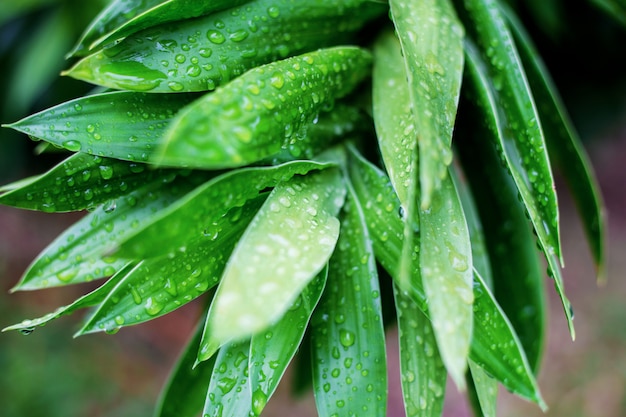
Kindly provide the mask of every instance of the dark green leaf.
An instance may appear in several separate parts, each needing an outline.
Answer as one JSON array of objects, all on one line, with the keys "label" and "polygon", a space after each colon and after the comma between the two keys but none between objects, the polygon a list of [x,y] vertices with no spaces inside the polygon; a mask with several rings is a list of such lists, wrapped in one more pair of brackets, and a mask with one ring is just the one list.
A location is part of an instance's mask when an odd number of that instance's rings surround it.
[{"label": "dark green leaf", "polygon": [[339,222],[336,216],[343,203],[346,190],[338,169],[330,169],[292,178],[276,186],[241,238],[227,264],[214,301],[210,307],[198,359],[203,360],[211,356],[219,346],[231,340],[238,340],[262,331],[280,319],[313,277],[321,271],[333,252],[339,233]]},{"label": "dark green leaf", "polygon": [[193,335],[182,352],[172,370],[167,381],[160,394],[154,417],[196,417],[203,408],[207,393],[207,389],[214,369],[215,357],[208,360],[194,367],[197,350],[201,338],[203,326],[200,322],[196,327]]},{"label": "dark green leaf", "polygon": [[602,199],[599,186],[589,159],[572,123],[569,118],[555,86],[548,72],[540,58],[529,36],[513,13],[509,11],[505,13],[518,46],[521,58],[527,74],[529,82],[538,103],[538,109],[546,134],[546,142],[551,160],[555,164],[565,177],[578,207],[583,224],[596,266],[598,281],[602,282],[605,278],[606,258],[605,246],[606,242],[606,226]]},{"label": "dark green leaf", "polygon": [[328,269],[324,268],[307,286],[293,304],[278,322],[270,327],[265,331],[252,337],[250,352],[250,389],[252,393],[252,410],[256,417],[260,415],[268,400],[274,393],[290,362],[300,347],[311,316],[323,292],[327,280]]},{"label": "dark green leaf", "polygon": [[[467,62],[467,75],[468,93],[475,95],[470,99],[478,102],[481,112],[481,118],[486,125],[483,137],[489,137],[493,138],[500,160],[504,163],[512,177],[538,239],[539,246],[543,251],[547,261],[550,275],[554,277],[554,283],[561,299],[572,338],[575,334],[570,303],[565,294],[558,258],[560,252],[557,247],[558,237],[554,235],[554,226],[558,229],[557,214],[550,209],[546,213],[546,208],[550,201],[550,196],[555,196],[549,167],[537,165],[535,160],[527,167],[532,170],[527,172],[521,160],[531,158],[528,154],[522,157],[518,150],[515,137],[510,136],[510,120],[500,109],[501,105],[496,87],[489,79],[485,66],[473,45],[468,40],[466,44]],[[545,192],[539,201],[533,187]],[[546,185],[545,180],[549,177],[551,185]],[[548,212],[552,212],[552,216],[548,216]],[[540,147],[545,152],[542,143]]]},{"label": "dark green leaf", "polygon": [[350,190],[341,215],[341,231],[336,249],[329,263],[329,278],[322,300],[312,319],[312,353],[314,392],[319,416],[346,416],[363,415],[382,416],[386,414],[387,390],[385,343],[380,300],[380,291],[375,259],[362,209],[352,189]]},{"label": "dark green leaf", "polygon": [[147,161],[155,150],[155,146],[164,133],[169,122],[180,108],[190,103],[198,95],[184,94],[157,95],[129,92],[111,92],[78,98],[58,105],[25,118],[15,123],[6,126],[74,152],[79,151],[95,155],[131,161]]},{"label": "dark green leaf", "polygon": [[424,210],[429,207],[432,194],[439,188],[443,179],[447,174],[447,166],[452,162],[452,153],[450,148],[463,71],[463,41],[464,31],[449,0],[432,0],[424,1],[390,0],[391,16],[399,37],[404,57],[414,120],[414,128],[419,139],[421,205]]},{"label": "dark green leaf", "polygon": [[[64,74],[84,81],[117,89],[158,92],[203,91],[215,89],[254,67],[324,47],[353,44],[356,30],[370,20],[386,11],[386,6],[362,0],[308,1],[304,4],[297,0],[256,0],[244,5],[219,12],[197,19],[182,20],[150,28],[130,36],[119,43],[89,56],[80,61]],[[218,2],[196,2],[186,0],[204,7]]]},{"label": "dark green leaf", "polygon": [[400,366],[402,390],[406,415],[411,416],[438,417],[442,415],[444,401],[447,372],[439,353],[434,332],[430,321],[407,294],[395,289],[394,293],[398,319]]},{"label": "dark green leaf", "polygon": [[228,224],[227,213],[236,221],[237,209],[248,200],[257,196],[265,189],[276,186],[279,182],[288,180],[295,175],[302,175],[311,171],[329,168],[335,164],[310,161],[295,161],[272,167],[263,167],[245,168],[224,173],[207,182],[182,199],[159,213],[157,218],[148,223],[146,227],[136,229],[136,233],[122,243],[116,253],[129,258],[159,256],[172,252],[184,250],[188,244],[216,239],[225,229]]},{"label": "dark green leaf", "polygon": [[182,109],[170,126],[155,161],[165,165],[188,166],[209,169],[233,167],[250,164],[279,152],[306,135],[306,128],[320,113],[337,99],[346,95],[359,84],[368,73],[372,57],[366,50],[356,47],[337,47],[320,50],[255,68],[212,93],[208,94]]}]

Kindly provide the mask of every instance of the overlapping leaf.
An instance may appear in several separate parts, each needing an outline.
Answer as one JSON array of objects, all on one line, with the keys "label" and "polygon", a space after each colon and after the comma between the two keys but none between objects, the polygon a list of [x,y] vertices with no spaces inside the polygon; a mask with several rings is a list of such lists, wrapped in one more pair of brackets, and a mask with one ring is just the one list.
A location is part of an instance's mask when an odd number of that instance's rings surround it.
[{"label": "overlapping leaf", "polygon": [[[507,101],[500,93],[493,80],[488,77],[485,65],[472,43],[467,40],[466,45],[467,62],[467,82],[472,85],[476,100],[483,112],[487,130],[494,141],[500,157],[506,164],[524,204],[538,238],[539,245],[543,251],[547,261],[550,275],[554,278],[555,285],[561,299],[572,338],[575,336],[570,303],[566,297],[558,259],[560,252],[557,247],[558,239],[558,217],[556,210],[556,197],[551,172],[547,161],[542,136],[534,138],[536,148],[517,148],[519,140],[513,135],[511,124],[518,123],[511,120],[508,115],[500,110],[502,100]],[[535,119],[529,128],[533,129],[538,121]],[[550,200],[555,204],[550,209]],[[542,196],[537,195],[538,190]],[[529,165],[525,166],[525,160]],[[533,156],[537,156],[537,161]]]},{"label": "overlapping leaf", "polygon": [[[267,63],[324,47],[351,43],[356,30],[386,10],[383,5],[363,0],[309,1],[305,3],[295,0],[255,0],[241,6],[231,8],[196,19],[180,20],[150,28],[130,36],[119,43],[82,59],[64,74],[88,82],[117,89],[158,92],[204,91],[212,90],[251,69]],[[195,2],[187,0],[186,4],[197,4],[196,9],[207,8],[206,2]],[[223,6],[224,1],[208,2],[208,7]],[[171,1],[163,5],[181,2]]]},{"label": "overlapping leaf", "polygon": [[452,153],[450,148],[463,71],[463,42],[464,31],[449,0],[410,1],[404,0],[390,0],[391,16],[397,31],[403,51],[416,132],[419,138],[421,206],[425,209],[429,207],[432,194],[439,187],[442,180],[447,174],[447,166],[451,163]]},{"label": "overlapping leaf", "polygon": [[343,203],[346,191],[338,170],[330,169],[293,178],[276,186],[238,243],[227,265],[208,315],[198,358],[201,361],[211,356],[219,346],[231,340],[238,340],[255,334],[267,328],[281,317],[315,275],[323,268],[333,252],[339,233],[339,222],[336,217]]},{"label": "overlapping leaf", "polygon": [[596,266],[598,281],[602,282],[605,278],[605,262],[606,226],[603,210],[603,203],[598,183],[588,157],[548,72],[540,58],[530,38],[511,11],[506,11],[505,15],[513,33],[528,80],[537,101],[537,106],[546,134],[546,143],[551,161],[565,177],[578,208]]},{"label": "overlapping leaf", "polygon": [[387,402],[386,353],[380,301],[380,291],[373,250],[361,206],[350,188],[341,218],[341,231],[336,249],[329,263],[329,278],[323,298],[312,319],[311,332],[314,393],[319,416],[385,415]]},{"label": "overlapping leaf", "polygon": [[323,49],[258,67],[249,71],[213,93],[208,94],[182,109],[170,126],[155,161],[165,165],[186,166],[209,169],[235,167],[250,164],[280,151],[306,135],[306,126],[319,116],[320,112],[351,91],[367,76],[371,62],[371,55],[366,50],[356,47],[338,47]]},{"label": "overlapping leaf", "polygon": [[275,391],[282,377],[295,354],[299,350],[312,314],[324,291],[328,273],[328,269],[324,268],[305,288],[300,295],[279,321],[264,331],[252,337],[250,348],[249,370],[250,380],[250,390],[252,394],[252,411],[257,416],[261,415],[263,409]]}]

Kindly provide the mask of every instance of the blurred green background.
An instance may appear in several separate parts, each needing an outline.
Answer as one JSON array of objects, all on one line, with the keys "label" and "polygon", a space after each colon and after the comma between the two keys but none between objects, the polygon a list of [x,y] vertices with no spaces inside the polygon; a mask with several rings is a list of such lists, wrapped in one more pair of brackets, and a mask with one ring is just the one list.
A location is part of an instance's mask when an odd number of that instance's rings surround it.
[{"label": "blurred green background", "polygon": [[[553,289],[546,281],[551,307],[548,341],[540,385],[551,408],[547,414],[505,393],[502,397],[499,416],[595,416],[618,417],[626,414],[626,283],[623,278],[626,261],[626,194],[623,189],[626,179],[626,65],[623,59],[626,41],[625,15],[621,24],[587,0],[511,0],[536,43],[558,87],[595,166],[607,208],[609,228],[609,283],[604,287],[596,287],[591,260],[573,204],[557,172],[566,267],[564,273],[566,288],[575,309],[578,340],[572,344]],[[193,304],[145,325],[123,330],[115,335],[91,335],[76,339],[71,338],[83,314],[60,319],[28,336],[13,332],[0,334],[0,401],[3,417],[150,416],[160,388],[198,316],[198,307]],[[63,59],[91,20],[108,1],[100,0],[0,0],[0,123],[7,123],[89,92],[93,86],[58,75],[71,64]],[[0,207],[0,327],[45,314],[85,293],[85,286],[34,292],[8,294],[32,259],[65,228],[78,219],[80,214],[45,214]],[[62,157],[52,152],[36,156],[37,143],[8,129],[0,129],[0,185],[45,171]],[[300,400],[290,399],[285,388],[270,403],[264,416],[292,414],[314,415],[311,398]],[[445,411],[446,416],[470,416],[464,400],[451,386]],[[397,374],[391,376],[389,416],[402,416]],[[397,362],[397,344],[390,333],[388,351],[391,365]]]}]

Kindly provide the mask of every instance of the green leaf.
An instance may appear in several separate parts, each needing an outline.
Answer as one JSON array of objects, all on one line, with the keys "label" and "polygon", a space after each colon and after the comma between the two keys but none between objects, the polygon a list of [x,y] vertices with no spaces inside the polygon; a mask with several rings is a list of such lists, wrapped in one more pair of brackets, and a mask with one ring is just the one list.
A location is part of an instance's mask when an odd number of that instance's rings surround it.
[{"label": "green leaf", "polygon": [[339,222],[336,217],[345,197],[345,187],[338,169],[331,169],[293,178],[276,186],[240,240],[227,264],[214,301],[210,307],[198,359],[202,361],[212,355],[217,347],[231,340],[238,340],[262,331],[277,321],[285,312],[315,275],[323,268],[333,252],[339,233]]},{"label": "green leaf", "polygon": [[346,203],[341,214],[341,231],[336,249],[329,262],[329,278],[322,300],[312,319],[312,351],[314,392],[319,416],[351,416],[363,414],[381,416],[386,415],[387,391],[385,341],[381,310],[380,291],[373,250],[362,210],[353,190],[349,190]]},{"label": "green leaf", "polygon": [[252,415],[252,396],[249,379],[249,362],[250,340],[241,341],[227,344],[220,350],[215,361],[203,411],[202,416],[212,417],[231,416],[247,416]]},{"label": "green leaf", "polygon": [[501,145],[505,160],[509,166],[534,225],[542,246],[548,258],[555,256],[562,261],[560,243],[557,198],[543,132],[533,96],[511,34],[496,0],[468,0],[464,2],[467,15],[466,27],[477,47],[469,40],[465,43],[466,59],[472,59],[470,73],[475,82],[481,86],[482,101],[481,106],[485,106],[490,120],[497,119],[497,140]]},{"label": "green leaf", "polygon": [[477,404],[474,405],[476,414],[477,415],[485,417],[496,417],[496,409],[498,394],[498,386],[497,381],[493,378],[478,365],[471,360],[468,361],[469,366],[471,382],[475,392]]},{"label": "green leaf", "polygon": [[432,194],[430,209],[420,211],[420,247],[419,252],[422,281],[428,302],[428,309],[442,359],[449,373],[459,388],[463,390],[465,383],[464,375],[467,367],[467,359],[472,333],[472,306],[473,300],[472,253],[467,224],[460,200],[451,177],[447,176],[441,183],[440,188]]},{"label": "green leaf", "polygon": [[232,250],[247,226],[267,196],[262,195],[247,202],[239,212],[239,220],[231,224],[229,229],[216,240],[190,246],[186,251],[157,258],[145,259],[129,272],[102,303],[78,333],[80,335],[100,331],[113,331],[121,327],[142,323],[164,315],[190,302],[210,289],[218,283]]},{"label": "green leaf", "polygon": [[580,214],[596,267],[598,282],[604,282],[606,277],[606,225],[602,199],[599,186],[592,167],[581,141],[568,115],[552,79],[537,52],[529,36],[512,12],[505,10],[505,15],[515,38],[527,76],[537,102],[537,106],[546,134],[546,141],[551,161],[565,177]]},{"label": "green leaf", "polygon": [[327,279],[328,269],[324,268],[307,286],[293,304],[278,322],[264,331],[252,337],[250,349],[250,363],[249,367],[250,381],[250,389],[252,393],[252,410],[256,417],[260,415],[268,400],[274,393],[289,364],[296,353],[300,348],[311,316],[322,295]]},{"label": "green leaf", "polygon": [[161,211],[157,217],[143,228],[137,228],[135,233],[123,242],[114,253],[118,255],[130,258],[160,256],[171,252],[182,251],[189,245],[216,239],[229,228],[228,218],[236,220],[238,208],[248,200],[256,197],[264,190],[275,186],[282,181],[287,181],[295,175],[304,175],[311,171],[326,169],[335,165],[331,163],[308,161],[295,161],[272,167],[264,167],[244,168],[227,172],[210,180],[165,210]]},{"label": "green leaf", "polygon": [[200,2],[193,0],[162,0],[158,1],[150,0],[143,0],[141,5],[133,10],[134,16],[130,19],[124,21],[118,26],[90,44],[88,49],[93,50],[108,44],[144,29],[160,25],[164,23],[177,21],[190,20],[197,17],[211,14],[243,4],[251,2],[248,0],[213,0],[209,2]]},{"label": "green leaf", "polygon": [[[536,381],[521,345],[509,321],[480,277],[474,272],[473,330],[469,356],[509,390],[542,406],[544,405],[539,392]],[[353,148],[349,148],[350,180],[363,207],[366,221],[371,234],[375,255],[377,259],[397,283],[397,261],[402,251],[403,227],[401,219],[395,214],[400,206],[388,178],[384,173],[357,154]],[[414,280],[408,295],[427,316],[428,305],[421,282]]]},{"label": "green leaf", "polygon": [[126,261],[110,254],[111,249],[143,227],[153,221],[160,211],[165,209],[208,177],[199,173],[189,177],[187,173],[172,172],[170,176],[159,178],[155,181],[149,182],[124,196],[117,198],[89,213],[55,239],[36,259],[27,270],[20,282],[13,290],[30,290],[84,282],[110,275],[124,265]]},{"label": "green leaf", "polygon": [[241,166],[255,162],[279,152],[306,135],[306,128],[320,113],[337,99],[346,95],[360,83],[368,74],[372,56],[365,50],[357,47],[336,47],[317,51],[265,65],[249,71],[213,93],[204,96],[183,109],[170,125],[159,153],[155,160],[162,164],[210,169]]},{"label": "green leaf", "polygon": [[[367,22],[387,11],[385,6],[362,0],[308,1],[304,4],[295,0],[256,0],[243,5],[195,19],[182,20],[153,27],[132,35],[118,43],[84,58],[63,74],[95,84],[117,89],[158,92],[202,91],[213,90],[255,67],[288,57],[330,46],[354,44],[356,31]],[[205,2],[186,1],[206,7]]]},{"label": "green leaf", "polygon": [[57,308],[55,311],[38,318],[25,320],[20,323],[5,328],[1,331],[16,330],[24,332],[31,332],[36,326],[43,326],[53,320],[72,313],[78,309],[90,307],[100,304],[120,281],[134,266],[134,264],[129,263],[102,285],[89,293],[84,295],[69,305]]},{"label": "green leaf", "polygon": [[405,410],[407,416],[437,417],[442,415],[444,402],[447,373],[438,351],[436,338],[430,321],[418,307],[409,296],[395,288],[394,292],[397,314],[399,337],[400,371]]},{"label": "green leaf", "polygon": [[[479,104],[488,135],[493,137],[500,158],[506,165],[513,179],[538,238],[538,242],[547,260],[549,273],[553,277],[557,291],[561,299],[571,336],[575,338],[575,333],[570,303],[565,294],[558,258],[560,251],[558,247],[558,236],[553,233],[558,233],[558,214],[556,210],[556,196],[549,165],[543,158],[545,151],[542,138],[534,138],[535,142],[541,140],[541,144],[532,147],[533,151],[525,147],[517,148],[520,142],[512,132],[511,119],[500,109],[503,102],[495,85],[491,82],[486,68],[474,46],[468,40],[466,44],[467,84],[475,96],[470,98]],[[525,158],[529,160],[529,166],[523,166]],[[554,211],[549,207],[551,200],[554,204]],[[534,151],[538,159],[530,158]],[[526,138],[521,140],[527,147]],[[543,150],[540,155],[537,150]]]},{"label": "green leaf", "polygon": [[463,71],[463,41],[464,31],[449,0],[410,1],[404,0],[390,0],[391,15],[401,43],[410,87],[409,92],[411,100],[416,132],[419,138],[421,205],[424,210],[430,206],[431,196],[440,186],[447,173],[446,167],[452,162],[452,153],[450,148]]},{"label": "green leaf", "polygon": [[147,161],[154,151],[156,145],[165,131],[168,124],[180,108],[190,103],[198,95],[186,94],[178,94],[158,95],[129,92],[111,92],[78,98],[47,109],[6,126],[16,130],[74,152],[79,151],[95,155],[131,161]]},{"label": "green leaf", "polygon": [[154,417],[196,417],[203,408],[207,393],[207,389],[214,369],[215,357],[208,360],[194,367],[197,350],[201,337],[203,328],[202,323],[198,323],[194,332],[173,368],[159,396]]},{"label": "green leaf", "polygon": [[518,199],[517,189],[511,177],[503,166],[491,142],[485,139],[490,134],[482,123],[482,118],[475,113],[469,113],[460,118],[463,122],[458,127],[463,131],[468,131],[473,133],[459,140],[458,148],[468,181],[476,200],[477,208],[483,224],[488,253],[494,277],[494,293],[515,329],[523,346],[532,369],[537,371],[539,366],[544,343],[546,306],[546,299],[541,265],[531,227],[525,215],[523,204]]},{"label": "green leaf", "polygon": [[605,12],[605,13],[626,28],[626,3],[622,0],[589,0],[593,3],[599,8]]}]

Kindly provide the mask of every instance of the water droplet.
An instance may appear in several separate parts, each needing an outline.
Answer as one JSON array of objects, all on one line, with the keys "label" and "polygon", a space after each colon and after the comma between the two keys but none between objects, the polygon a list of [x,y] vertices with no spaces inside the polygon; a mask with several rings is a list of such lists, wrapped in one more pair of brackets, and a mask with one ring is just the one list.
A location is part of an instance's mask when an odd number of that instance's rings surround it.
[{"label": "water droplet", "polygon": [[178,92],[183,90],[184,89],[184,85],[182,83],[175,81],[170,81],[169,83],[168,81],[168,86],[170,89],[170,90]]},{"label": "water droplet", "polygon": [[152,297],[148,297],[144,306],[147,313],[152,316],[157,315],[164,307],[163,305],[159,303]]},{"label": "water droplet", "polygon": [[226,39],[223,34],[219,31],[215,30],[209,30],[207,33],[207,37],[209,41],[215,44],[220,44],[224,43]]},{"label": "water droplet", "polygon": [[77,152],[81,150],[82,146],[80,142],[73,140],[69,140],[62,143],[63,147],[64,147],[68,150],[73,152]]},{"label": "water droplet", "polygon": [[269,16],[273,18],[277,18],[280,14],[280,12],[279,8],[275,6],[272,6],[267,9],[267,11]]},{"label": "water droplet", "polygon": [[270,80],[270,84],[274,87],[278,89],[281,89],[284,85],[284,79],[283,75],[279,72],[275,72],[272,76]]},{"label": "water droplet", "polygon": [[243,30],[237,30],[229,35],[229,37],[232,41],[236,42],[240,42],[246,39],[249,35],[247,31]]},{"label": "water droplet", "polygon": [[99,166],[100,177],[101,175],[102,179],[107,180],[111,179],[113,175],[113,168],[110,166]]},{"label": "water droplet", "polygon": [[352,332],[341,328],[340,333],[340,343],[345,347],[349,347],[355,344],[355,334]]},{"label": "water droplet", "polygon": [[268,399],[266,394],[259,388],[252,394],[252,410],[257,416],[261,414],[266,404]]},{"label": "water droplet", "polygon": [[125,320],[123,316],[119,315],[117,315],[114,319],[114,320],[117,324],[121,326],[122,325],[125,323]]}]

